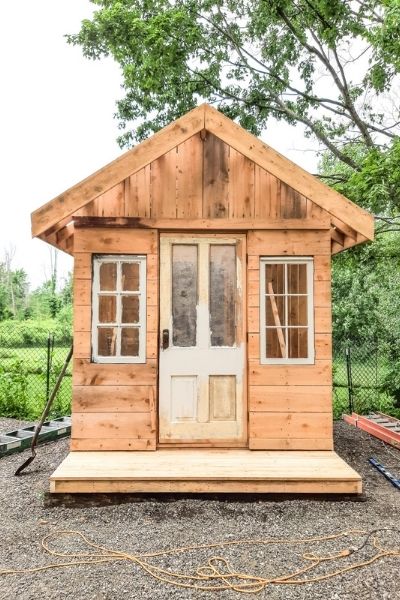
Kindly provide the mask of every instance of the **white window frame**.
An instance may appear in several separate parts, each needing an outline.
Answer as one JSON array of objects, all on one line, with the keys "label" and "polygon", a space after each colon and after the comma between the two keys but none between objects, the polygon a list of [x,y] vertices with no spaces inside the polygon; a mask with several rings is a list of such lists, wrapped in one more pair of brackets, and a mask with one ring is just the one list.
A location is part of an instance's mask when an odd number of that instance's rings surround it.
[{"label": "white window frame", "polygon": [[[296,257],[298,256],[284,257],[260,257],[260,359],[260,364],[315,364],[314,326],[314,261],[312,257]],[[307,297],[308,301],[307,308],[307,322],[308,334],[307,338],[308,344],[308,358],[267,358],[266,353],[266,318],[265,314],[266,308],[266,302],[265,267],[268,264],[305,264],[307,276]],[[287,316],[287,268],[285,268],[285,283],[286,313]],[[288,346],[286,343],[286,353]]]},{"label": "white window frame", "polygon": [[[93,255],[92,307],[92,362],[101,363],[146,363],[146,313],[147,309],[146,286],[146,256],[140,255],[116,255]],[[102,356],[98,354],[98,327],[117,327],[116,356]],[[120,354],[121,342],[121,328],[125,326],[139,328],[139,356],[125,356]],[[123,291],[121,279],[121,263],[139,263],[139,291]],[[117,296],[116,309],[116,323],[99,323],[98,319],[99,303],[99,295],[104,295]],[[121,297],[124,295],[139,296],[139,320],[137,324],[127,323],[125,324],[121,322],[122,314],[122,306]],[[117,263],[117,282],[115,291],[100,291],[100,265],[107,263]]]}]

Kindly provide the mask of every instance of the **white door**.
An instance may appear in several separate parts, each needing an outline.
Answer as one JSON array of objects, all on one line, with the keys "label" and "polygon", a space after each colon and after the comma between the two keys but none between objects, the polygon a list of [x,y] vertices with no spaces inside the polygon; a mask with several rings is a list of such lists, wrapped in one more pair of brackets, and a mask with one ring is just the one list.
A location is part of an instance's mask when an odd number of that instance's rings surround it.
[{"label": "white door", "polygon": [[171,442],[208,444],[229,442],[233,444],[243,442],[246,431],[245,376],[244,288],[244,278],[245,236],[235,235],[228,238],[216,234],[205,237],[195,236],[174,236],[165,234],[160,238],[160,325],[159,438],[162,443]]}]

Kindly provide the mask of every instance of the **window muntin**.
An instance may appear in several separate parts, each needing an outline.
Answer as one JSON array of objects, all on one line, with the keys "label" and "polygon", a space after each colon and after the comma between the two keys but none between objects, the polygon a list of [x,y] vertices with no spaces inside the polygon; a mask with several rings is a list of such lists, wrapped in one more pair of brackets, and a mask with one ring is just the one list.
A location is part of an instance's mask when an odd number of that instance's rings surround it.
[{"label": "window muntin", "polygon": [[94,362],[109,363],[145,363],[146,347],[146,257],[134,255],[106,255],[94,257],[93,267],[92,336],[92,358]]},{"label": "window muntin", "polygon": [[313,260],[309,258],[271,258],[260,258],[260,355],[262,363],[298,363],[309,364],[314,362],[313,286]]}]

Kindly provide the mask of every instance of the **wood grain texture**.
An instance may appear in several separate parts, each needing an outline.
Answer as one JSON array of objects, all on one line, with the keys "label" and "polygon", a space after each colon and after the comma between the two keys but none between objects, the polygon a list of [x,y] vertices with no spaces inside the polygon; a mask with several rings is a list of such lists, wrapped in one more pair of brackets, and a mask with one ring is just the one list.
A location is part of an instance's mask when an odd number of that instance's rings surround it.
[{"label": "wood grain texture", "polygon": [[332,451],[289,451],[266,451],[202,449],[163,450],[154,453],[142,452],[71,452],[51,477],[52,491],[87,492],[127,492],[131,491],[176,492],[283,492],[358,493],[361,488],[361,477]]},{"label": "wood grain texture", "polygon": [[243,154],[265,169],[277,178],[295,189],[302,195],[311,200],[331,214],[348,224],[369,239],[374,239],[374,224],[372,215],[358,206],[299,167],[230,120],[221,113],[207,105],[205,111],[205,127],[209,131],[239,152]]},{"label": "wood grain texture", "polygon": [[298,412],[285,413],[281,412],[249,412],[249,437],[267,439],[271,438],[280,440],[287,439],[313,439],[317,438],[322,439],[326,438],[332,439],[333,432],[332,417],[331,413],[315,412],[302,413]]},{"label": "wood grain texture", "polygon": [[150,412],[137,413],[125,412],[126,413],[116,412],[103,412],[99,413],[87,412],[81,413],[75,411],[72,415],[71,439],[102,439],[131,438],[148,439],[155,433],[151,426]]},{"label": "wood grain texture", "polygon": [[104,364],[92,363],[88,360],[75,358],[73,368],[73,385],[80,385],[98,386],[105,385],[155,385],[157,376],[157,365],[156,360],[149,360],[144,364]]},{"label": "wood grain texture", "polygon": [[313,365],[260,365],[256,360],[249,360],[249,382],[250,386],[263,385],[304,385],[308,386],[312,385],[332,385],[332,365],[330,360],[319,360]]},{"label": "wood grain texture", "polygon": [[266,385],[264,386],[252,386],[249,390],[249,411],[254,412],[311,413],[316,413],[321,412],[328,413],[332,413],[332,390],[330,386],[301,385],[281,386],[276,386]]},{"label": "wood grain texture", "polygon": [[304,256],[325,255],[330,256],[331,251],[330,248],[331,241],[329,232],[308,230],[304,231],[287,231],[249,231],[248,236],[248,254],[259,256]]},{"label": "wood grain texture", "polygon": [[71,443],[70,445],[71,451],[119,451],[156,451],[156,437],[154,436],[150,439],[136,438],[138,439],[129,438],[121,438],[99,439],[95,438],[91,439],[81,438],[77,438],[71,439]]},{"label": "wood grain texture", "polygon": [[151,200],[151,216],[161,218],[165,217],[176,218],[176,200],[177,158],[177,148],[173,149],[161,156],[156,160],[151,163],[151,172],[150,176],[151,180],[150,186]]},{"label": "wood grain texture", "polygon": [[131,253],[138,254],[157,254],[157,231],[137,230],[133,232],[127,230],[121,229],[99,228],[81,229],[77,229],[75,233],[75,252],[83,252],[105,254],[127,254]]},{"label": "wood grain texture", "polygon": [[109,413],[121,412],[123,413],[150,412],[151,386],[111,386],[73,386],[72,411],[80,413],[89,412],[100,413],[104,412]]},{"label": "wood grain texture", "polygon": [[203,175],[203,218],[225,218],[229,217],[229,146],[221,140],[213,135],[207,134],[204,144]]},{"label": "wood grain texture", "polygon": [[301,450],[308,451],[321,450],[326,451],[333,450],[333,440],[328,437],[326,438],[312,438],[314,439],[302,438],[274,439],[270,438],[250,438],[249,443],[249,450],[271,450],[276,451],[281,450],[294,451]]},{"label": "wood grain texture", "polygon": [[95,198],[144,167],[157,157],[165,153],[204,128],[204,106],[202,105],[182,117],[151,137],[135,147],[84,180],[55,198],[32,213],[32,236],[38,236],[54,224],[70,215]]},{"label": "wood grain texture", "polygon": [[176,196],[176,217],[180,219],[197,219],[202,217],[203,187],[203,142],[199,134],[197,134],[177,147]]}]

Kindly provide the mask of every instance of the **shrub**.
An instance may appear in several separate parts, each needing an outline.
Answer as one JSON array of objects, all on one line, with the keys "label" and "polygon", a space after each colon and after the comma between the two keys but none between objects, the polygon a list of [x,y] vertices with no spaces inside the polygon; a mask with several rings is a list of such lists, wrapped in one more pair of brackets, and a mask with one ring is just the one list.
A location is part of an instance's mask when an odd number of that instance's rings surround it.
[{"label": "shrub", "polygon": [[26,418],[28,415],[28,382],[26,370],[22,361],[17,359],[7,366],[7,370],[0,365],[0,414],[7,417],[16,418]]}]

